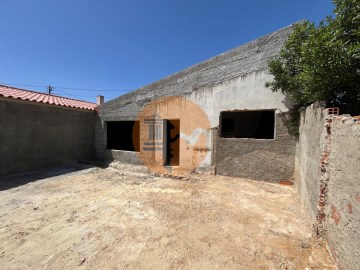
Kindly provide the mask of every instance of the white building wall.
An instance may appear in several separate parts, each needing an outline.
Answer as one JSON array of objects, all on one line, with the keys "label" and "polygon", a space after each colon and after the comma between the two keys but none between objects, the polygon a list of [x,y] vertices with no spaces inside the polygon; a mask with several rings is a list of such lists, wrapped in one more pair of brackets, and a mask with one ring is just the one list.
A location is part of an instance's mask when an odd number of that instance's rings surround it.
[{"label": "white building wall", "polygon": [[289,104],[288,103],[285,96],[279,92],[272,92],[271,89],[265,87],[265,83],[272,80],[272,76],[269,75],[267,71],[257,71],[227,80],[211,86],[201,88],[194,91],[186,97],[203,109],[208,116],[212,128],[218,127],[219,123],[220,111],[239,110],[256,110],[275,109],[276,113],[281,112],[287,112]]}]

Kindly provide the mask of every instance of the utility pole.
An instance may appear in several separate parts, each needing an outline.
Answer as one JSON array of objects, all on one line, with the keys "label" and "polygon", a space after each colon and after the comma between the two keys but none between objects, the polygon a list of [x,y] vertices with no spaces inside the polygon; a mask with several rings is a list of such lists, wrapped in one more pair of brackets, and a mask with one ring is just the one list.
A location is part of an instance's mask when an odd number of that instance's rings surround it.
[{"label": "utility pole", "polygon": [[50,96],[53,90],[53,87],[52,86],[48,86],[48,93]]}]

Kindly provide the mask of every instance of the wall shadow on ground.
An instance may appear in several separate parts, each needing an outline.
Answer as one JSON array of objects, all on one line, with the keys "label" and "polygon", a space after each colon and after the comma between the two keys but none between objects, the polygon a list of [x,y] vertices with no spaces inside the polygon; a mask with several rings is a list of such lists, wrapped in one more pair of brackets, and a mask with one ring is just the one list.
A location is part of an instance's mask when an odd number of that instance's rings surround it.
[{"label": "wall shadow on ground", "polygon": [[18,187],[33,182],[41,180],[55,177],[60,176],[67,174],[71,174],[90,169],[99,167],[103,168],[108,166],[108,164],[102,163],[95,163],[90,164],[80,163],[75,163],[54,167],[45,168],[26,172],[7,175],[4,176],[0,176],[0,191],[2,191]]}]

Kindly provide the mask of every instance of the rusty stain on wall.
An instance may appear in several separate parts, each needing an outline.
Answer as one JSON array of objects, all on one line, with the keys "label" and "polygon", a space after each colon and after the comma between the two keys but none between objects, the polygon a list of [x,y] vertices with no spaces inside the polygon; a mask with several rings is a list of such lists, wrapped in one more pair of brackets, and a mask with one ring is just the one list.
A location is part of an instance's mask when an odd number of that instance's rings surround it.
[{"label": "rusty stain on wall", "polygon": [[332,215],[331,216],[334,221],[335,221],[336,225],[338,225],[340,221],[341,217],[341,216],[337,208],[333,205],[331,207],[331,211]]}]

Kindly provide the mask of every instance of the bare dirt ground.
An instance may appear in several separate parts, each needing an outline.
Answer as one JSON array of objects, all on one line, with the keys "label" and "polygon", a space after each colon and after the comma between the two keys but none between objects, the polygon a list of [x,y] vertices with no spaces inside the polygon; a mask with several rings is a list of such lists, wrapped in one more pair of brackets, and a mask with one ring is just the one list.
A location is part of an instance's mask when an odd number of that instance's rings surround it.
[{"label": "bare dirt ground", "polygon": [[3,179],[0,194],[0,269],[189,269],[335,269],[323,242],[311,237],[311,229],[299,204],[293,187],[226,177],[203,175],[193,175],[183,179],[176,179],[154,176],[141,167],[117,164],[105,169],[94,168],[47,178],[12,187],[7,184],[20,179]]}]

